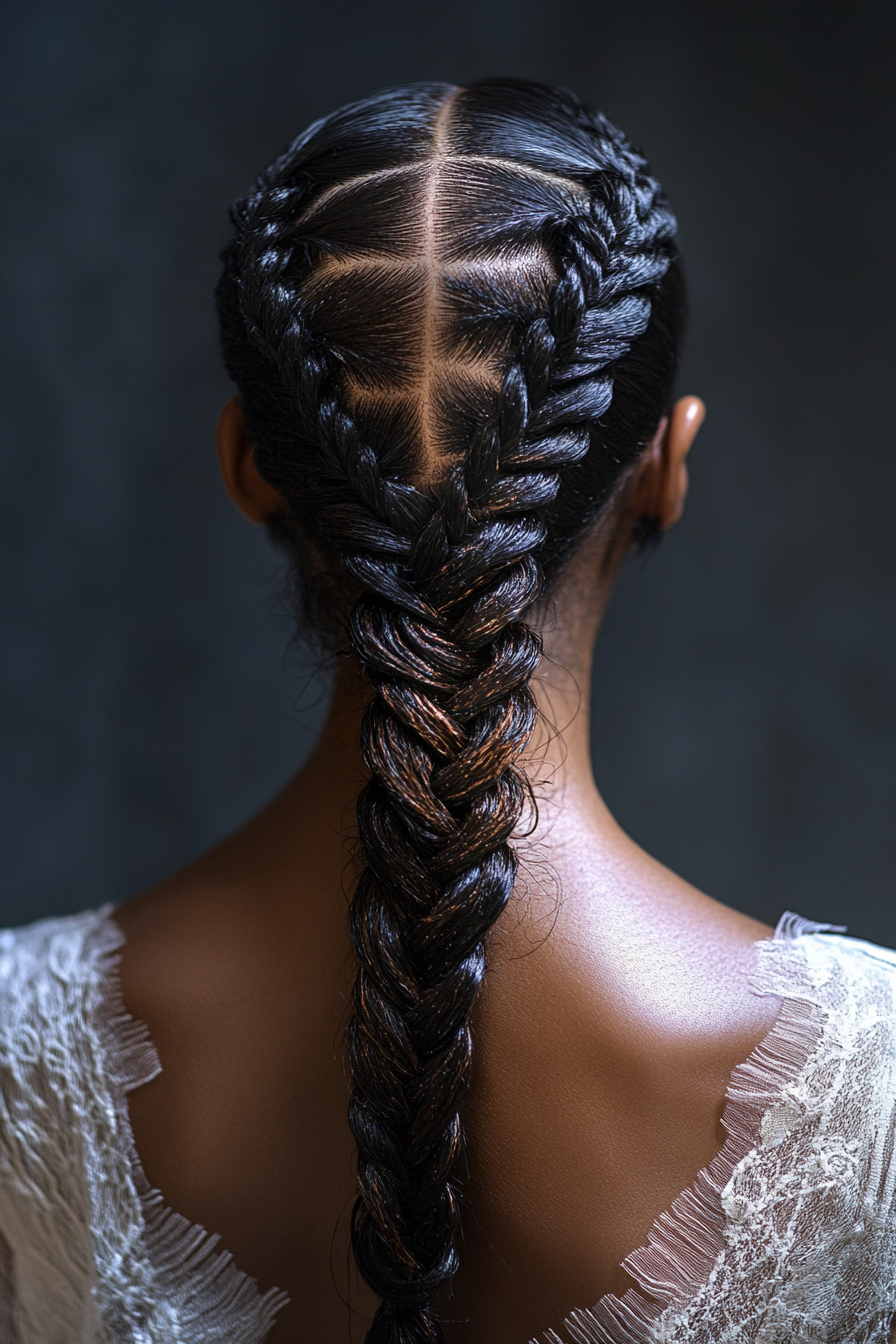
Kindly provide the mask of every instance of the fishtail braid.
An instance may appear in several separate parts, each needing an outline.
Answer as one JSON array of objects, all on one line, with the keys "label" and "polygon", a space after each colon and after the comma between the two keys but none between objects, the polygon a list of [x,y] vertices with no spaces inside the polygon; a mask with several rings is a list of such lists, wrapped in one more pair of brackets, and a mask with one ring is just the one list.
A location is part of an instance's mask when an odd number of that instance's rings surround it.
[{"label": "fishtail braid", "polygon": [[[443,658],[420,678],[418,666],[383,666],[377,641],[368,639],[372,585],[352,614],[353,645],[370,678],[373,695],[363,723],[363,753],[371,778],[357,805],[366,868],[352,903],[352,936],[359,967],[348,1039],[353,1085],[351,1124],[358,1146],[361,1193],[354,1215],[354,1250],[364,1277],[383,1300],[368,1341],[438,1341],[442,1334],[433,1314],[433,1297],[456,1269],[457,1167],[462,1138],[459,1108],[471,1074],[471,1015],[485,969],[485,937],[511,896],[517,860],[509,843],[528,793],[528,782],[517,762],[535,724],[535,703],[528,683],[541,653],[538,638],[519,617],[540,592],[540,570],[533,555],[545,533],[533,506],[557,492],[556,469],[583,451],[572,437],[543,460],[533,452],[525,456],[526,474],[514,475],[507,463],[520,453],[529,414],[526,383],[518,364],[506,376],[495,421],[477,435],[462,469],[451,471],[440,491],[440,503],[408,556],[409,581],[437,618],[402,612],[389,647],[394,648],[413,621],[424,642],[451,646],[453,675],[446,678]],[[389,622],[394,612],[391,582],[378,591],[380,621]],[[393,856],[411,848],[415,864],[395,866]]]},{"label": "fishtail braid", "polygon": [[[358,799],[357,818],[364,863],[351,905],[350,930],[357,968],[347,1040],[351,1079],[350,1123],[358,1151],[359,1193],[352,1218],[352,1246],[362,1276],[381,1300],[367,1344],[437,1344],[442,1338],[434,1301],[457,1267],[461,1106],[472,1068],[471,1017],[486,966],[486,939],[512,894],[518,866],[511,842],[531,789],[520,760],[537,721],[531,682],[542,648],[524,615],[544,592],[544,561],[558,562],[603,505],[665,410],[675,356],[643,409],[632,411],[634,441],[606,445],[609,413],[632,344],[645,335],[672,252],[674,222],[643,161],[602,118],[590,116],[570,96],[532,85],[496,81],[458,91],[434,85],[396,91],[339,113],[336,131],[321,122],[271,168],[234,215],[236,237],[227,253],[219,295],[227,363],[241,389],[258,467],[284,499],[279,533],[314,546],[317,566],[343,576],[348,640],[371,688],[360,742],[369,780]],[[452,262],[455,344],[469,359],[447,395],[430,369],[425,406],[441,397],[446,423],[457,421],[451,453],[436,440],[434,465],[421,483],[421,451],[435,432],[425,423],[411,436],[406,406],[422,364],[437,359],[446,332],[433,330],[433,239],[421,282],[412,242],[394,231],[395,203],[428,191],[429,214],[455,248],[438,212],[440,176],[460,182],[482,176],[484,258],[469,271]],[[389,270],[404,284],[388,310],[430,323],[426,357],[408,354],[378,310],[379,277]],[[367,290],[340,291],[348,254],[368,273]],[[369,248],[378,231],[394,238],[400,260],[387,263]],[[383,107],[399,112],[392,159],[384,156]],[[498,209],[491,183],[513,174],[514,197]],[[504,126],[515,118],[525,151],[511,159]],[[501,260],[511,242],[524,258],[502,283]],[[384,202],[383,224],[362,202]],[[367,327],[344,316],[365,307]]]}]

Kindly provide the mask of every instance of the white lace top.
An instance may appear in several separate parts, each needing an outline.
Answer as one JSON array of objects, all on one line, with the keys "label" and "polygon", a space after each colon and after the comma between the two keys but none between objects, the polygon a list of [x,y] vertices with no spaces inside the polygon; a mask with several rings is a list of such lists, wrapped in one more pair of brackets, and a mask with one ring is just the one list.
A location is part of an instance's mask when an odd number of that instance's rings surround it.
[{"label": "white lace top", "polygon": [[[654,1226],[648,1244],[625,1262],[639,1288],[576,1312],[545,1341],[605,1344],[875,1344],[887,1340],[896,1302],[896,953],[822,931],[825,927],[785,915],[773,938],[757,945],[756,991],[783,999],[777,1024],[731,1079],[725,1123],[729,1136],[722,1153]],[[160,1195],[149,1188],[134,1150],[126,1108],[126,1093],[157,1074],[159,1064],[144,1027],[126,1016],[115,974],[121,935],[108,909],[0,933],[0,1344],[261,1344],[285,1298],[274,1290],[262,1295],[205,1233],[163,1207]]]}]

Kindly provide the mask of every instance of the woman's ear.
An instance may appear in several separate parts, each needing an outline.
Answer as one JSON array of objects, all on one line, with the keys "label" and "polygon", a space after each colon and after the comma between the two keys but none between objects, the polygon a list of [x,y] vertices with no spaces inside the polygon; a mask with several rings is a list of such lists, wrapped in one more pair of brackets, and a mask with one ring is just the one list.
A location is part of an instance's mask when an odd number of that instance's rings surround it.
[{"label": "woman's ear", "polygon": [[216,442],[221,474],[229,496],[244,515],[254,522],[264,524],[283,507],[281,496],[260,474],[255,463],[254,450],[247,437],[240,399],[235,396],[224,405],[217,424]]},{"label": "woman's ear", "polygon": [[662,531],[670,527],[681,517],[688,488],[687,457],[697,432],[705,418],[706,408],[701,398],[686,395],[678,400],[669,416],[663,418],[653,440],[638,465],[629,499],[629,508],[636,516],[653,520]]}]

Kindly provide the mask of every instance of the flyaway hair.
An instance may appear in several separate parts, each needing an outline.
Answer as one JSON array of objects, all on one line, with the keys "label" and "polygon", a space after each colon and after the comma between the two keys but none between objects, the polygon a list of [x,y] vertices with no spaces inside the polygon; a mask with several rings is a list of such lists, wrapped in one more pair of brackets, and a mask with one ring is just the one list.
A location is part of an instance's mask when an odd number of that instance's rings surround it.
[{"label": "flyaway hair", "polygon": [[523,81],[494,80],[466,87],[411,84],[341,109],[300,136],[233,208],[234,237],[226,249],[218,297],[226,365],[239,389],[258,468],[285,502],[272,526],[295,557],[315,619],[343,635],[371,687],[361,739],[369,779],[356,804],[364,866],[350,908],[357,969],[347,1041],[352,1087],[349,1119],[358,1150],[358,1191],[351,1241],[360,1273],[381,1300],[367,1344],[435,1344],[443,1338],[433,1303],[456,1269],[463,1135],[460,1114],[472,1067],[471,1014],[486,968],[487,935],[513,892],[517,866],[512,841],[530,787],[518,761],[536,722],[531,680],[542,650],[525,618],[584,532],[613,498],[669,407],[682,323],[682,289],[674,246],[675,221],[643,159],[605,118],[585,110],[570,93]]}]

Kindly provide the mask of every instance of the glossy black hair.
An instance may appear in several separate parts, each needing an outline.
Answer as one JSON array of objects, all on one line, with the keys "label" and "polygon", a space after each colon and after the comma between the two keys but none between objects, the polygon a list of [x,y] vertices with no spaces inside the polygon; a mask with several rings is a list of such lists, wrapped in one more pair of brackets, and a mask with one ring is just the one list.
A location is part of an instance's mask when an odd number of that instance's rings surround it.
[{"label": "glossy black hair", "polygon": [[226,249],[218,299],[226,365],[239,389],[258,467],[284,502],[272,525],[294,555],[319,624],[343,631],[371,686],[361,746],[370,779],[356,806],[365,863],[351,906],[351,935],[358,965],[348,1037],[359,1187],[351,1238],[359,1270],[382,1302],[367,1337],[369,1344],[434,1344],[442,1338],[433,1300],[456,1269],[462,1100],[471,1071],[471,1011],[485,971],[487,934],[512,894],[517,868],[512,842],[529,787],[518,761],[536,721],[530,681],[541,647],[524,617],[630,472],[670,404],[683,320],[683,289],[674,246],[675,220],[643,159],[615,127],[564,91],[524,81],[491,80],[460,88],[432,84],[398,87],[333,113],[300,136],[233,208],[234,237]]}]

